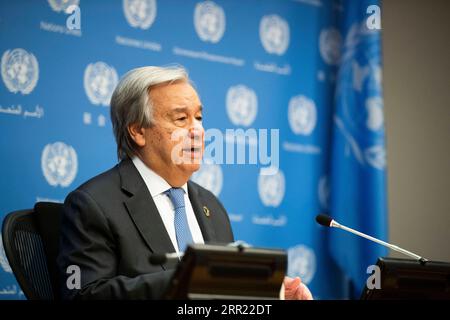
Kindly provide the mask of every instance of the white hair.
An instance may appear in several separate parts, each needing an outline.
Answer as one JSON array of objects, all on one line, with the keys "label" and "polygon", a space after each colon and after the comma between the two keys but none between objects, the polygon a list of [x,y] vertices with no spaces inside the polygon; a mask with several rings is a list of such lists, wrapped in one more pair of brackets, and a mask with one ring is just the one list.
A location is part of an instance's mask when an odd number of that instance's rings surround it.
[{"label": "white hair", "polygon": [[189,82],[187,71],[181,66],[160,67],[150,66],[133,69],[124,75],[113,92],[111,100],[111,119],[114,133],[117,145],[117,154],[119,159],[124,159],[132,156],[135,152],[135,144],[128,130],[129,125],[133,124],[137,124],[141,127],[150,127],[152,124],[152,110],[153,106],[149,96],[151,88],[157,85],[167,83],[172,83],[176,81],[185,81]]}]

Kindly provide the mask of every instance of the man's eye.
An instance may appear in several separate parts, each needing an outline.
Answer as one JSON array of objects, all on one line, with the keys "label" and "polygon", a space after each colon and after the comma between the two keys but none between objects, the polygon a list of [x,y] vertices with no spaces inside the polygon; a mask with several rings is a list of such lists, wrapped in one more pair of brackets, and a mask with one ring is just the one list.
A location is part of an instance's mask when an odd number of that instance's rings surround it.
[{"label": "man's eye", "polygon": [[202,116],[197,116],[196,118],[197,120],[202,121],[203,117],[202,119]]},{"label": "man's eye", "polygon": [[181,117],[176,119],[178,121],[183,121],[187,119],[187,117]]}]

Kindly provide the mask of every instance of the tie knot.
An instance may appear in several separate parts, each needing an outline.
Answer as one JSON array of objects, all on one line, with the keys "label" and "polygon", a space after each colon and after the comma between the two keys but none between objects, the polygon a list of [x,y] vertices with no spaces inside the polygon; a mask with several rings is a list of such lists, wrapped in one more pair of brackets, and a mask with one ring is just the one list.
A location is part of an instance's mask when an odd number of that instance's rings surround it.
[{"label": "tie knot", "polygon": [[166,193],[169,197],[173,204],[175,209],[185,207],[184,198],[184,190],[181,188],[172,188],[168,190],[167,189]]}]

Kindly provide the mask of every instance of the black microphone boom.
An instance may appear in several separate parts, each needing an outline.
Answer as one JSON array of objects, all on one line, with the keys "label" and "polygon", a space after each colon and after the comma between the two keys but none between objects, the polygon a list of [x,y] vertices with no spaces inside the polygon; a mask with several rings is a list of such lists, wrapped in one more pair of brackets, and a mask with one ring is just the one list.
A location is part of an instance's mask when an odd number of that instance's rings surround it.
[{"label": "black microphone boom", "polygon": [[330,216],[324,214],[320,214],[316,216],[316,220],[320,225],[328,227],[333,227],[341,229],[357,235],[387,247],[395,251],[406,255],[420,261],[422,264],[428,260],[420,256],[409,251],[392,244],[383,241],[365,234],[358,231],[345,226],[332,219]]},{"label": "black microphone boom", "polygon": [[320,214],[316,216],[316,221],[321,225],[326,227],[330,227],[333,220],[330,216],[324,214]]}]

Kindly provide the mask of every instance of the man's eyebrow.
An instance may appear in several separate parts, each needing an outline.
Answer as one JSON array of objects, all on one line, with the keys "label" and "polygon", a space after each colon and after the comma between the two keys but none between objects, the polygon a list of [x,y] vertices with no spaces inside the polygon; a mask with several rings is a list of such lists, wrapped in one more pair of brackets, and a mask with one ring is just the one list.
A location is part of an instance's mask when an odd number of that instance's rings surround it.
[{"label": "man's eyebrow", "polygon": [[174,108],[169,111],[172,113],[179,113],[186,112],[187,110],[187,108],[185,107],[176,107],[178,108]]}]

